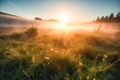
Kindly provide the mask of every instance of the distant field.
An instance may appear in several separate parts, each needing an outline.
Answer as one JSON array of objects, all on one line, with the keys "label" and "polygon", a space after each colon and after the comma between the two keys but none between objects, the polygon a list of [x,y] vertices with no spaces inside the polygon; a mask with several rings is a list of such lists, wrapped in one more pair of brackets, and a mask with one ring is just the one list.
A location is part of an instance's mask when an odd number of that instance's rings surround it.
[{"label": "distant field", "polygon": [[[120,78],[120,24],[108,24],[110,25],[103,24],[90,25],[86,24],[86,27],[79,27],[79,30],[75,29],[71,31],[67,31],[63,29],[57,31],[57,29],[52,30],[51,26],[49,29],[45,26],[49,26],[47,25],[42,25],[44,28],[41,28],[41,25],[29,27],[0,27],[0,80],[119,80]],[[102,26],[99,30],[100,25]],[[74,27],[76,26],[75,24]]]}]

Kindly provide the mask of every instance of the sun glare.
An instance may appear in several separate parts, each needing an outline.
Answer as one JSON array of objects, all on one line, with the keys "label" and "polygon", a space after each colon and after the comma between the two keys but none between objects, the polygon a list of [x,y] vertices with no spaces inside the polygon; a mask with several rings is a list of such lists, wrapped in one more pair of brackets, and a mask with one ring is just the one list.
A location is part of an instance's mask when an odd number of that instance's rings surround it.
[{"label": "sun glare", "polygon": [[59,22],[55,24],[55,29],[62,32],[71,32],[72,30],[71,26],[68,24],[71,23],[70,20],[70,15],[68,13],[62,12],[57,18],[57,19]]},{"label": "sun glare", "polygon": [[58,19],[60,23],[64,23],[64,24],[69,22],[69,15],[65,13],[62,13],[59,17]]}]

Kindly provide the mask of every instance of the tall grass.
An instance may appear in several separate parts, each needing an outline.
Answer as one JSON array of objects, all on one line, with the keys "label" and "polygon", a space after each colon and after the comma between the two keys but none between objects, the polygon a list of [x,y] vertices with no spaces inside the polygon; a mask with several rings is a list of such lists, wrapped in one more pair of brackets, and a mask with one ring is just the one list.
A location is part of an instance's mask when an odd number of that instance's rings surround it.
[{"label": "tall grass", "polygon": [[120,68],[119,70],[120,64],[120,53],[119,55],[120,49],[120,41],[119,37],[116,36],[120,35],[118,33],[114,34],[97,33],[93,32],[89,33],[90,32],[83,33],[85,32],[72,32],[71,34],[65,33],[64,35],[62,34],[51,34],[51,31],[42,31],[37,28],[32,27],[23,33],[17,34],[5,35],[1,35],[0,38],[0,80],[119,80],[120,76]]}]

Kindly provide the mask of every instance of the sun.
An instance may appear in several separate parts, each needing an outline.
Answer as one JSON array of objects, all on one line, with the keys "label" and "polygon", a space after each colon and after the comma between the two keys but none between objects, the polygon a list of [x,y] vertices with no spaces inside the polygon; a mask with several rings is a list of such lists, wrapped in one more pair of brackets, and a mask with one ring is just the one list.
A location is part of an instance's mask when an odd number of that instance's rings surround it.
[{"label": "sun", "polygon": [[70,18],[69,20],[69,15],[67,13],[64,13],[60,14],[60,15],[58,19],[60,23],[64,23],[64,24],[69,22]]}]

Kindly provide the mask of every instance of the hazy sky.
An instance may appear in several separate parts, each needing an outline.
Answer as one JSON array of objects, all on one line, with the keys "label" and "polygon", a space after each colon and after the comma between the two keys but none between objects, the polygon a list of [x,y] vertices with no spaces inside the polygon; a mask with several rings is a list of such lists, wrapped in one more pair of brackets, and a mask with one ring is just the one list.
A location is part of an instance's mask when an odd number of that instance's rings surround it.
[{"label": "hazy sky", "polygon": [[72,21],[73,20],[87,21],[91,20],[96,19],[97,16],[102,16],[109,15],[112,11],[115,15],[116,14],[120,11],[120,0],[0,0],[0,11],[1,11],[13,14],[29,19],[33,19],[37,16],[42,18],[45,19],[58,18],[59,15],[63,13],[67,13]]}]

